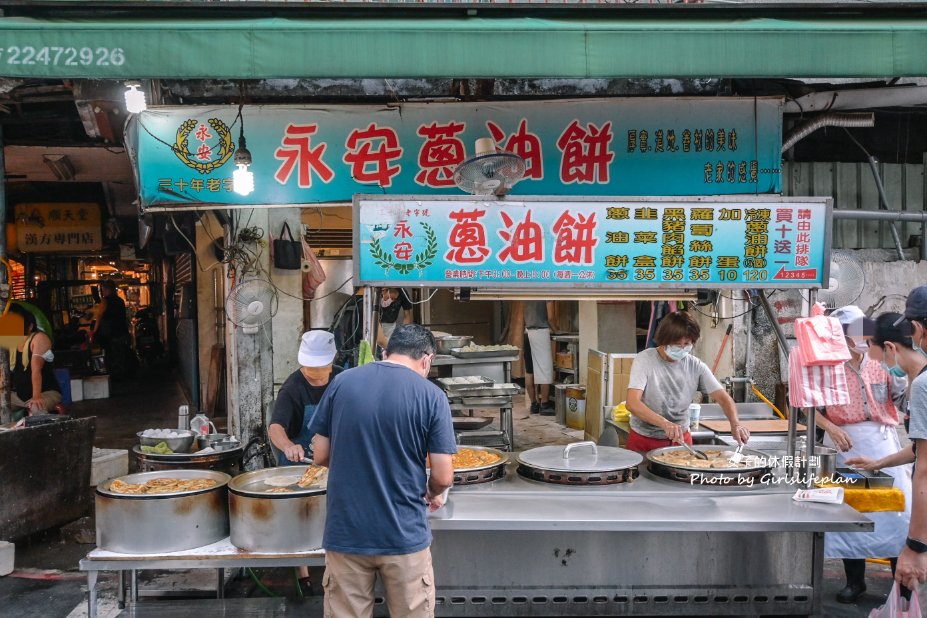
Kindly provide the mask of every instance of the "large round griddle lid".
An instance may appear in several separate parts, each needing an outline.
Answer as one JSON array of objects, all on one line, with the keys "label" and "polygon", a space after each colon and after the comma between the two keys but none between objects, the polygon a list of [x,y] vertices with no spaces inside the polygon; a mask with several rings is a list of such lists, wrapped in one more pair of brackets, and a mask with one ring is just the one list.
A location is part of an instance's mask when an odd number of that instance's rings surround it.
[{"label": "large round griddle lid", "polygon": [[548,446],[531,449],[518,455],[518,463],[538,469],[560,472],[587,473],[602,473],[636,467],[644,460],[639,453],[616,447],[598,446],[592,441],[570,443],[567,447],[557,446]]}]

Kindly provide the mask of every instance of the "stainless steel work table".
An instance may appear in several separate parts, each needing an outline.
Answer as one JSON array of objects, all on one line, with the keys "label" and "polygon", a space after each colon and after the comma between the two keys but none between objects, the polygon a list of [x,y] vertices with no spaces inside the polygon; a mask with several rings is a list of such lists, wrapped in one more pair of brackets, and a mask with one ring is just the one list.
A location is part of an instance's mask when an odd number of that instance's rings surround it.
[{"label": "stainless steel work table", "polygon": [[560,486],[525,479],[517,475],[514,463],[508,463],[506,477],[490,483],[452,489],[447,507],[431,516],[438,616],[475,616],[774,615],[820,615],[823,571],[823,534],[827,531],[870,531],[873,526],[869,519],[847,506],[792,501],[792,486],[753,487],[694,487],[652,476],[646,470],[632,483],[602,487]]},{"label": "stainless steel work table", "polygon": [[266,567],[324,566],[324,550],[293,553],[275,553],[251,552],[235,547],[227,537],[221,541],[198,548],[160,554],[124,554],[96,548],[78,563],[80,570],[88,573],[88,618],[95,618],[97,614],[97,580],[100,571],[117,571],[119,575],[118,599],[121,605],[125,603],[126,575],[129,575],[130,600],[136,603],[138,599],[137,571],[146,570],[217,569],[217,598],[224,598],[225,568]]},{"label": "stainless steel work table", "polygon": [[[511,383],[511,363],[519,358],[518,354],[512,355],[481,358],[460,358],[448,355],[437,355],[432,363],[434,367],[450,366],[452,376],[483,376],[492,379],[498,383]],[[461,437],[472,436],[484,436],[488,434],[496,435],[501,438],[501,443],[491,442],[487,445],[500,446],[504,450],[514,450],[514,431],[512,398],[508,397],[506,403],[502,404],[489,403],[481,404],[451,404],[451,410],[492,409],[499,409],[499,430],[488,432],[484,430],[466,431],[460,433]]]}]

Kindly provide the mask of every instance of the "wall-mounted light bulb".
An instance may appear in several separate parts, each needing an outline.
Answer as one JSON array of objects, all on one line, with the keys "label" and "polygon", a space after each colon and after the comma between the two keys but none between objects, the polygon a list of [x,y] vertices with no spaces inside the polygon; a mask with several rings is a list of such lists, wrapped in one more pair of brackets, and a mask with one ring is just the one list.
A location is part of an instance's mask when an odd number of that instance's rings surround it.
[{"label": "wall-mounted light bulb", "polygon": [[237,168],[233,173],[233,191],[241,195],[246,196],[253,192],[254,188],[254,176],[249,167],[252,162],[251,152],[246,149],[246,140],[243,135],[243,129],[240,135],[238,148],[234,157],[234,162]]},{"label": "wall-mounted light bulb", "polygon": [[125,93],[126,110],[130,113],[135,114],[141,113],[147,109],[145,97],[145,93],[139,90],[139,84],[131,83],[127,85],[128,89]]},{"label": "wall-mounted light bulb", "polygon": [[236,169],[233,173],[233,191],[245,197],[254,191],[254,174],[249,170],[247,165],[243,164],[238,164]]}]

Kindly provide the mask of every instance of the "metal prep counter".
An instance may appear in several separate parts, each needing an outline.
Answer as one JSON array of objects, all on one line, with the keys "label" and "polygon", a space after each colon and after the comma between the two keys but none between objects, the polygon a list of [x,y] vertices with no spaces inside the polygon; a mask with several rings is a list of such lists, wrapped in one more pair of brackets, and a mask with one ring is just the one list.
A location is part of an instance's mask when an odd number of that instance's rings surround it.
[{"label": "metal prep counter", "polygon": [[696,487],[655,477],[642,468],[641,476],[631,483],[601,487],[573,487],[541,483],[519,477],[511,461],[502,480],[452,489],[447,507],[431,516],[435,578],[438,585],[438,616],[485,616],[760,615],[816,615],[820,614],[824,531],[871,531],[872,522],[849,506],[793,502],[794,488],[788,485],[761,487]]},{"label": "metal prep counter", "polygon": [[[513,406],[511,396],[501,398],[496,402],[487,400],[477,404],[451,404],[452,411],[480,409],[499,409],[499,429],[463,431],[459,433],[459,443],[470,443],[488,446],[496,446],[505,450],[512,450],[514,445]],[[489,378],[498,383],[511,383],[511,363],[519,358],[518,354],[483,358],[460,358],[449,355],[436,355],[432,363],[432,367],[450,367],[450,377],[466,376],[481,376]]]}]

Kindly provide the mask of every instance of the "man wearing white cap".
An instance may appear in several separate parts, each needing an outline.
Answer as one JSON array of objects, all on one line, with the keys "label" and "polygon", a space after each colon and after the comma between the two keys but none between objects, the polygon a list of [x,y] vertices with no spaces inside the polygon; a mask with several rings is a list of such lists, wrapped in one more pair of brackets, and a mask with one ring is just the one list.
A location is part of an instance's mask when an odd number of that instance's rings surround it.
[{"label": "man wearing white cap", "polygon": [[333,361],[337,351],[332,333],[322,330],[311,330],[302,335],[298,355],[298,361],[301,367],[287,378],[277,396],[268,432],[270,439],[278,451],[278,465],[288,465],[298,463],[306,456],[306,450],[310,447],[312,435],[308,430],[308,424],[331,379],[341,371],[341,367],[333,367]]}]

